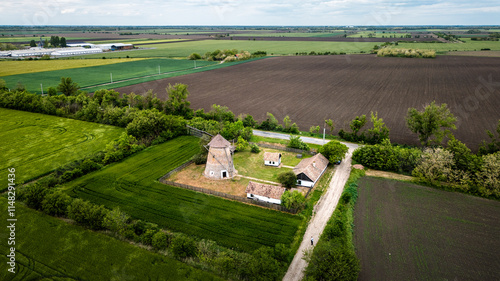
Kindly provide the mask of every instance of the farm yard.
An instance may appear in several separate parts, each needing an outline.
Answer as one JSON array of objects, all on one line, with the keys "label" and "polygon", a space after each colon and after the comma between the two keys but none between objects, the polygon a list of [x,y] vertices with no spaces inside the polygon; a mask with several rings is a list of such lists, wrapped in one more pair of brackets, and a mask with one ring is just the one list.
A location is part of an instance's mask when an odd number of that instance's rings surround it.
[{"label": "farm yard", "polygon": [[[457,118],[457,130],[453,132],[457,138],[475,150],[483,139],[487,139],[486,129],[493,131],[500,117],[500,99],[495,97],[499,94],[498,81],[500,77],[500,58],[464,57],[440,56],[435,59],[382,58],[371,55],[351,55],[347,56],[323,56],[273,57],[208,72],[193,74],[115,89],[123,93],[143,93],[152,88],[161,100],[167,98],[164,89],[168,84],[183,83],[189,85],[191,108],[203,108],[208,111],[213,104],[225,105],[237,115],[241,113],[251,114],[261,122],[269,111],[280,121],[287,115],[304,131],[312,126],[321,125],[330,118],[336,122],[336,133],[340,128],[348,129],[348,122],[359,115],[377,111],[379,115],[391,130],[390,136],[392,141],[407,144],[418,144],[418,138],[407,129],[404,119],[410,106],[419,109],[435,100],[438,103],[446,103]],[[226,81],[238,81],[234,83],[221,82],[221,76]]]},{"label": "farm yard", "polygon": [[[173,174],[168,180],[183,184],[204,188],[241,197],[247,197],[245,190],[251,177],[253,181],[265,183],[269,183],[273,185],[280,185],[278,182],[278,175],[283,172],[292,171],[292,167],[296,166],[302,159],[310,157],[308,154],[303,154],[303,158],[300,159],[296,157],[296,153],[282,151],[271,149],[261,148],[260,153],[252,153],[248,150],[235,153],[233,158],[235,169],[239,172],[235,179],[221,181],[211,180],[202,175],[206,165],[198,165],[192,164],[178,172]],[[263,159],[265,152],[278,152],[282,154],[282,165],[288,166],[277,167],[265,166]],[[305,194],[307,188],[304,188],[304,196]]]},{"label": "farm yard", "polygon": [[112,208],[118,206],[133,218],[155,223],[161,227],[176,232],[181,232],[202,239],[210,239],[225,247],[251,252],[262,246],[274,247],[278,242],[289,246],[292,242],[303,219],[297,216],[231,201],[179,188],[172,187],[159,183],[158,179],[171,170],[181,165],[198,152],[198,139],[194,137],[179,137],[163,144],[149,148],[119,163],[114,164],[101,170],[82,177],[68,184],[64,188],[70,195]]},{"label": "farm yard", "polygon": [[[16,229],[16,275],[7,271],[6,265],[9,260],[6,256],[10,246],[3,242],[0,246],[2,269],[0,273],[0,279],[4,281],[31,280],[95,280],[97,275],[102,280],[164,280],[167,275],[169,280],[223,280],[209,273],[192,267],[172,258],[137,247],[128,243],[103,234],[94,232],[33,210],[21,205],[16,205],[17,215],[21,218]],[[7,210],[8,202],[5,198],[0,198],[0,206],[3,210]],[[9,218],[8,213],[5,211],[0,213],[0,220],[5,221]]]},{"label": "farm yard", "polygon": [[1,176],[6,177],[8,168],[14,167],[17,172],[16,181],[20,183],[51,171],[63,165],[82,158],[93,153],[104,150],[106,144],[118,138],[125,130],[117,127],[40,114],[0,108],[0,126],[2,130],[0,134],[1,159],[3,159],[1,166]]},{"label": "farm yard", "polygon": [[361,271],[358,280],[494,280],[498,278],[500,265],[500,242],[497,238],[500,234],[500,202],[457,193],[443,191],[408,183],[378,178],[364,177],[359,182],[359,195],[354,212],[354,243],[357,255],[361,261]]}]

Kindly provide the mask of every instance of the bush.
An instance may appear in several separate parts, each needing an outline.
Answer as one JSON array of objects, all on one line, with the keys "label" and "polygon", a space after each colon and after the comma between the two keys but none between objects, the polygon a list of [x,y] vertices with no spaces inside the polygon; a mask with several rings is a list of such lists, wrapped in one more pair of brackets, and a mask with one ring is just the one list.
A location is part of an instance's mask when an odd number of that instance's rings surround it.
[{"label": "bush", "polygon": [[289,209],[300,209],[304,207],[305,205],[305,199],[304,195],[300,192],[296,190],[292,191],[294,192],[286,191],[285,191],[281,198],[281,205]]},{"label": "bush", "polygon": [[302,150],[309,151],[309,146],[301,140],[300,136],[296,136],[290,135],[290,140],[287,146],[288,147]]},{"label": "bush", "polygon": [[248,146],[248,142],[241,136],[239,136],[236,144],[236,151],[240,151],[240,152],[245,150]]},{"label": "bush", "polygon": [[159,250],[167,249],[169,241],[167,234],[166,235],[163,231],[159,231],[153,235],[152,240],[152,245],[154,249]]},{"label": "bush", "polygon": [[39,183],[35,183],[33,184],[28,186],[23,192],[23,196],[28,207],[38,210],[42,210],[42,203],[46,196],[48,192],[48,190],[46,186],[42,185]]},{"label": "bush", "polygon": [[105,209],[103,205],[96,205],[81,199],[76,199],[68,206],[68,216],[75,221],[80,224],[91,228],[95,230],[100,230],[104,229],[104,219],[109,211]]},{"label": "bush", "polygon": [[42,208],[44,213],[54,216],[67,216],[68,212],[68,206],[72,203],[72,199],[68,194],[58,191],[49,194],[45,196],[44,200],[42,202]]},{"label": "bush", "polygon": [[105,228],[106,228],[112,231],[112,232],[119,233],[123,232],[126,228],[129,220],[130,218],[127,214],[121,211],[120,211],[119,207],[115,207],[112,211],[108,212],[104,218],[103,224]]},{"label": "bush", "polygon": [[411,173],[416,166],[421,157],[422,151],[417,148],[405,148],[396,146],[392,146],[388,140],[385,140],[382,144],[372,145],[367,145],[360,147],[353,152],[353,160],[367,167],[374,169],[386,171],[402,172]]},{"label": "bush", "polygon": [[141,242],[145,245],[152,245],[153,240],[153,236],[159,231],[156,229],[147,229],[141,236]]},{"label": "bush", "polygon": [[306,278],[307,277],[313,278],[313,280],[357,280],[360,269],[359,261],[354,252],[350,250],[335,239],[324,243],[318,244],[314,250],[314,254],[309,259],[309,264],[305,271]]},{"label": "bush", "polygon": [[348,147],[345,145],[337,141],[330,141],[324,145],[319,148],[319,153],[320,153],[328,159],[331,163],[335,163],[340,160],[344,158],[346,153],[348,152]]},{"label": "bush", "polygon": [[207,154],[205,153],[199,153],[195,155],[194,155],[192,159],[196,165],[201,165],[206,163],[207,159]]},{"label": "bush", "polygon": [[99,164],[89,159],[85,159],[80,166],[81,171],[85,174],[89,173],[93,171],[98,170],[102,168],[102,165]]},{"label": "bush", "polygon": [[276,280],[280,277],[281,269],[278,261],[273,258],[273,250],[269,248],[265,247],[261,247],[255,251],[249,265],[249,269],[252,276],[253,276],[252,280]]},{"label": "bush", "polygon": [[187,236],[181,234],[173,239],[171,246],[172,252],[175,258],[180,259],[182,259],[196,256],[197,252],[196,244],[194,240],[191,238]]},{"label": "bush", "polygon": [[260,152],[260,148],[257,146],[259,145],[253,144],[250,145],[251,151],[253,153],[258,153]]},{"label": "bush", "polygon": [[278,176],[278,180],[284,187],[289,188],[296,186],[297,182],[297,177],[293,171],[287,171],[289,172],[284,172],[279,174]]},{"label": "bush", "polygon": [[198,60],[202,58],[200,54],[196,53],[193,53],[189,55],[188,58],[190,60]]}]

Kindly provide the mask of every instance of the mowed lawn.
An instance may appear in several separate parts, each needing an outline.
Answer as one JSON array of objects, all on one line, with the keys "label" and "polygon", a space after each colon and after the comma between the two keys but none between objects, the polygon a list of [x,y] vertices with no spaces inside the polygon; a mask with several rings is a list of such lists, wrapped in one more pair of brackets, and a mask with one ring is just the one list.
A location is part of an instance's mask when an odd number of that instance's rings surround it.
[{"label": "mowed lawn", "polygon": [[[39,72],[5,76],[0,78],[6,81],[7,87],[14,89],[19,82],[24,85],[28,91],[40,93],[42,83],[45,93],[48,87],[57,87],[61,80],[61,77],[69,77],[81,87],[87,87],[127,79],[150,75],[156,75],[160,72],[161,73],[194,69],[194,62],[190,60],[168,59],[153,59],[129,61],[123,58],[121,63],[117,63],[94,66]],[[195,63],[197,67],[212,65],[217,65],[217,62],[199,61]],[[58,59],[57,63],[64,65],[66,61]],[[124,52],[119,54],[124,57]],[[121,60],[112,60],[116,62]],[[108,61],[106,59],[101,61]]]},{"label": "mowed lawn", "polygon": [[448,192],[408,183],[378,178],[364,177],[359,182],[359,197],[355,206],[354,237],[356,253],[361,262],[361,271],[358,280],[497,280],[500,275],[500,202],[471,196],[459,193]]},{"label": "mowed lawn", "polygon": [[32,73],[48,71],[69,69],[87,67],[104,65],[127,62],[141,60],[144,58],[137,58],[135,59],[69,59],[61,60],[63,59],[41,60],[31,60],[33,61],[25,60],[20,61],[14,60],[10,60],[0,61],[0,77],[5,76],[28,73]]},{"label": "mowed lawn", "polygon": [[2,160],[0,166],[0,176],[6,180],[7,168],[16,168],[16,182],[19,183],[51,171],[60,166],[94,153],[105,149],[106,144],[119,137],[125,130],[122,128],[47,115],[0,108],[0,148],[0,156]]},{"label": "mowed lawn", "polygon": [[158,179],[168,172],[190,159],[199,150],[197,137],[184,136],[150,148],[102,170],[92,173],[74,181],[64,187],[70,195],[104,205],[108,208],[119,207],[134,218],[158,224],[161,227],[176,232],[180,232],[200,238],[213,240],[223,246],[249,252],[263,246],[273,247],[278,243],[290,245],[301,221],[300,217],[207,195],[158,183]]},{"label": "mowed lawn", "polygon": [[[7,229],[1,231],[4,243],[0,243],[0,264],[1,262],[0,280],[6,281],[23,280],[223,280],[209,273],[189,266],[174,259],[154,253],[128,243],[103,234],[94,232],[33,210],[16,204],[16,215],[17,220],[15,231],[15,255],[16,263],[15,274],[7,271],[9,259],[5,256],[11,252],[6,237]],[[7,210],[8,204],[6,198],[0,198],[0,207],[6,211],[0,212],[0,218],[4,223],[9,218]]]}]

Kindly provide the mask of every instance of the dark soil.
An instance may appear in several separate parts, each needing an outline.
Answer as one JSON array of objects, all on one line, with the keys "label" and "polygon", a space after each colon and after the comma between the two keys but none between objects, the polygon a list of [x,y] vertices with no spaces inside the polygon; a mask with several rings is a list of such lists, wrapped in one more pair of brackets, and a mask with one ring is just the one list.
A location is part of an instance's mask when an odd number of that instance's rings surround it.
[{"label": "dark soil", "polygon": [[361,270],[358,280],[497,280],[500,275],[500,223],[500,202],[458,193],[453,193],[412,184],[391,180],[368,177],[363,177],[359,183],[359,197],[355,206],[354,233],[354,242],[357,255],[361,263]]},{"label": "dark soil", "polygon": [[[336,124],[335,132],[342,128],[349,129],[349,121],[359,115],[366,114],[369,121],[370,111],[377,112],[391,130],[390,137],[393,142],[408,144],[419,144],[417,136],[406,127],[405,117],[409,108],[414,107],[420,110],[435,100],[437,104],[446,103],[454,115],[458,118],[454,135],[475,151],[483,139],[488,139],[485,129],[494,131],[500,116],[500,58],[453,56],[439,56],[435,59],[429,59],[377,57],[373,55],[338,55],[336,56],[308,56],[274,57],[204,72],[149,82],[116,89],[123,93],[135,92],[139,94],[151,89],[163,100],[167,97],[165,89],[168,84],[183,83],[189,85],[191,108],[209,110],[213,104],[225,105],[236,114],[245,113],[252,115],[261,122],[269,111],[280,121],[287,115],[303,130],[308,131],[311,126],[323,125],[325,119],[332,119]],[[368,122],[366,128],[373,126]]]}]

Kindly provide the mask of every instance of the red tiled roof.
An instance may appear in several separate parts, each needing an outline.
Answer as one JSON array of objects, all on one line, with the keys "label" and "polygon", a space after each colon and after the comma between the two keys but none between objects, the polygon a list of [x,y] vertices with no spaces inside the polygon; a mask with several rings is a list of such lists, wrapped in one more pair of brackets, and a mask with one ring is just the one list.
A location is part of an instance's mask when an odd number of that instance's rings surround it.
[{"label": "red tiled roof", "polygon": [[245,192],[248,193],[260,196],[262,196],[275,199],[281,199],[281,197],[285,191],[286,190],[284,187],[265,184],[258,183],[250,181],[247,187]]}]

